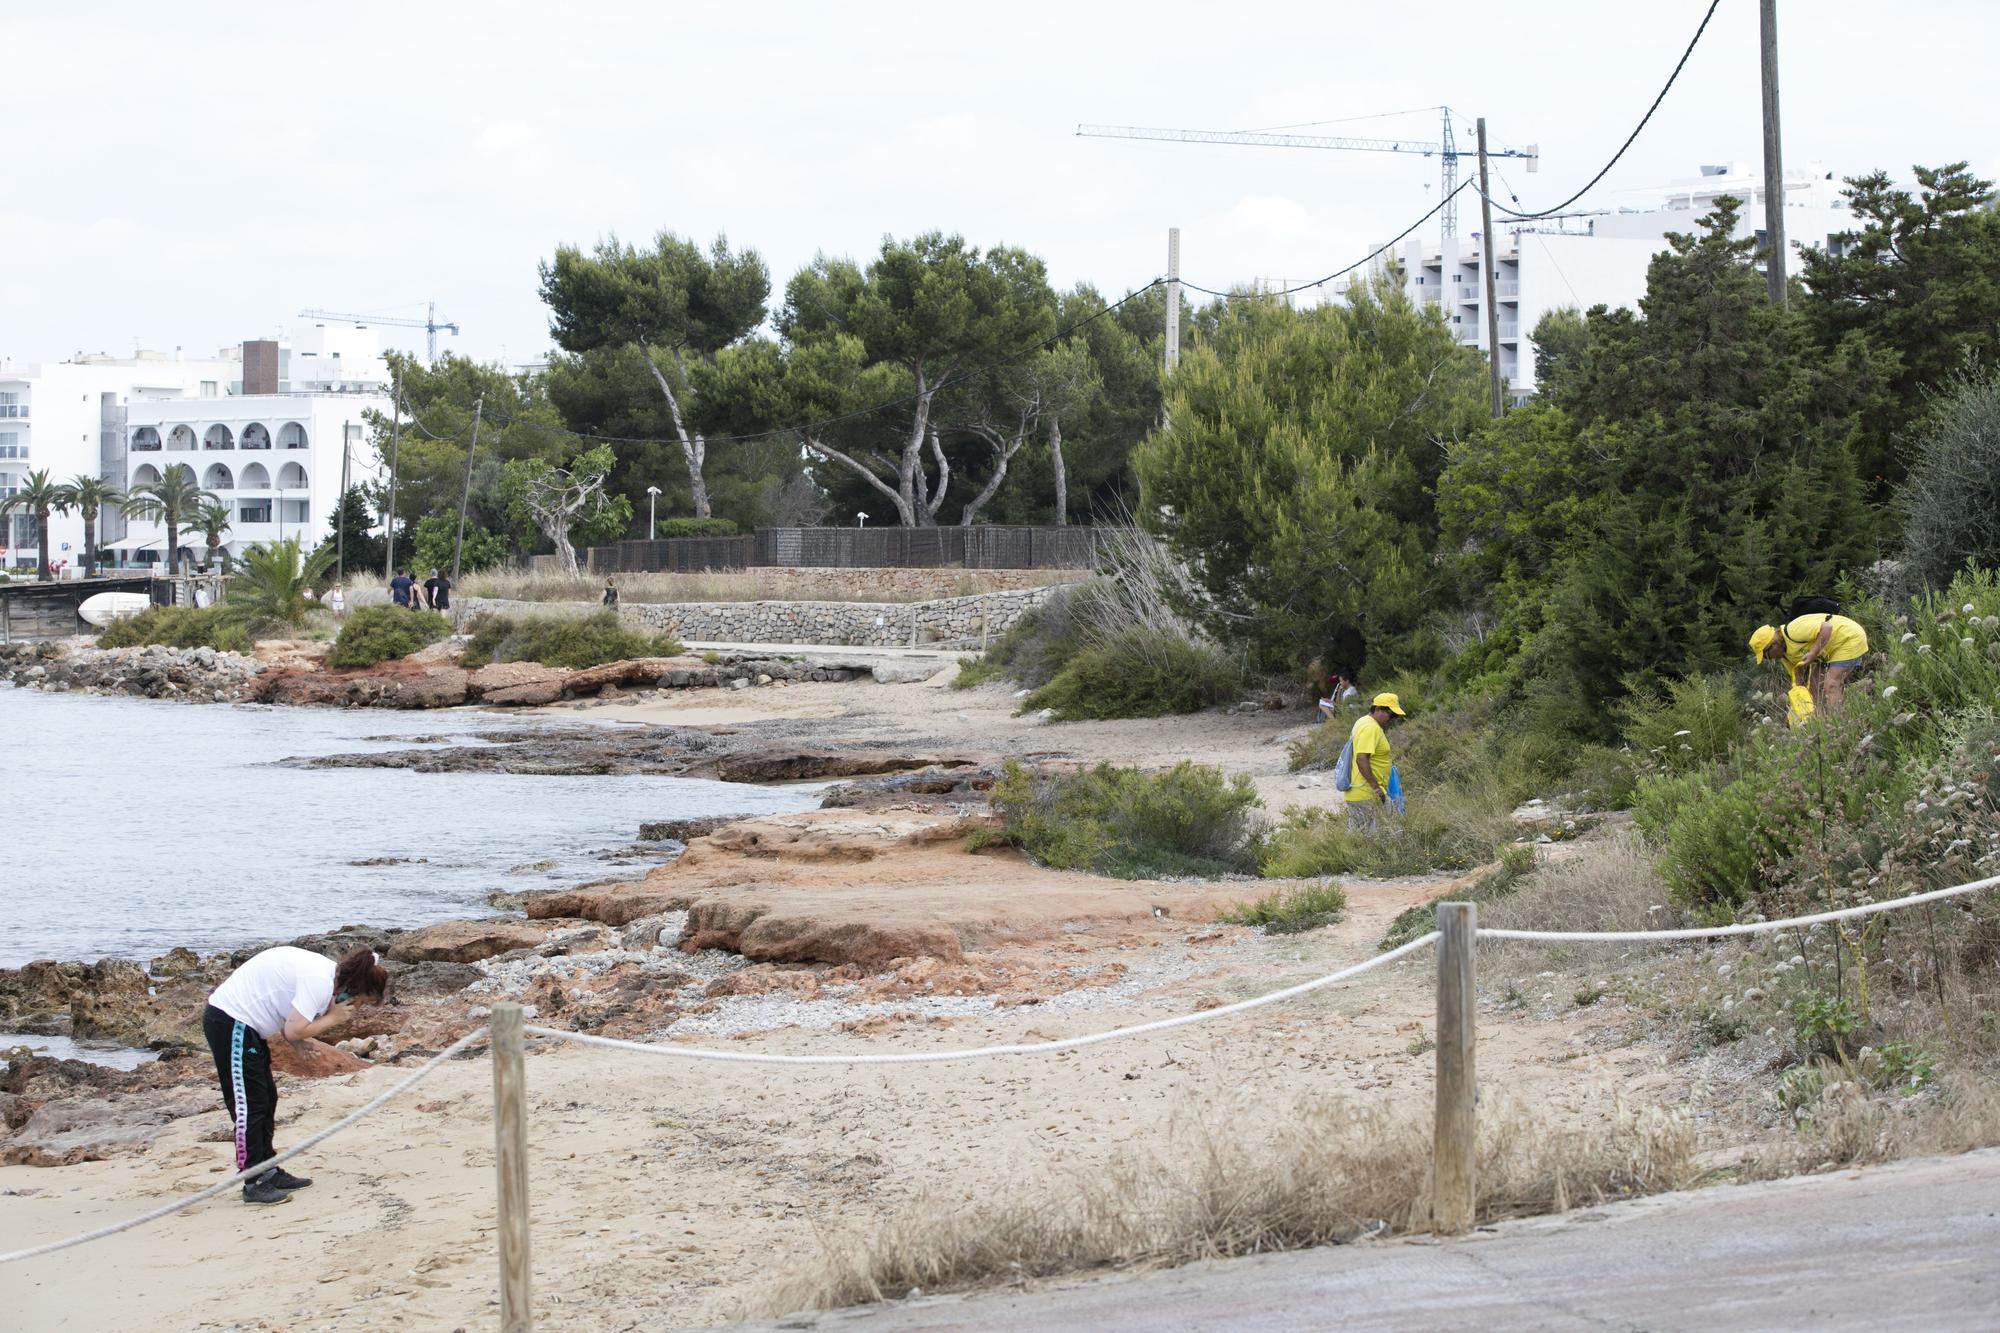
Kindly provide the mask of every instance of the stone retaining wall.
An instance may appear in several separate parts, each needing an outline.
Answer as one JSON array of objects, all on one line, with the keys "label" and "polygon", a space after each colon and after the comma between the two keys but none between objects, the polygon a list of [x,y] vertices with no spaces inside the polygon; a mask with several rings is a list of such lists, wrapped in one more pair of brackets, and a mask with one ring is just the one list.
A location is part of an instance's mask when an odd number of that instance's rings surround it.
[{"label": "stone retaining wall", "polygon": [[[619,606],[620,618],[630,624],[673,634],[684,641],[814,644],[866,647],[924,647],[932,644],[974,648],[1012,627],[1025,613],[1058,591],[1054,586],[902,604],[781,601],[738,603],[629,603]],[[511,601],[468,597],[454,602],[463,623],[483,611],[514,615],[582,615],[598,609],[588,604]]]}]

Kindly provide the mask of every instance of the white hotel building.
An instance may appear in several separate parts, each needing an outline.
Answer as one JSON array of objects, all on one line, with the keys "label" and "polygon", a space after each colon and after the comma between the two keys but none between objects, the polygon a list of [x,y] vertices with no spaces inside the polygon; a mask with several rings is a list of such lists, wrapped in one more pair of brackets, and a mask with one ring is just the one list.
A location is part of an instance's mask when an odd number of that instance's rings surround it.
[{"label": "white hotel building", "polygon": [[[1494,271],[1500,368],[1513,403],[1524,403],[1536,387],[1532,331],[1546,312],[1565,307],[1586,310],[1598,304],[1637,309],[1651,259],[1666,248],[1665,234],[1694,232],[1697,220],[1712,211],[1716,199],[1727,194],[1742,201],[1738,235],[1764,239],[1765,193],[1761,171],[1739,165],[1704,167],[1700,176],[1666,186],[1656,207],[1511,224],[1496,216]],[[1423,308],[1437,308],[1463,344],[1487,352],[1483,249],[1478,234],[1455,239],[1449,250],[1413,237],[1397,256],[1409,298]],[[1840,197],[1841,184],[1816,163],[1785,179],[1785,224],[1790,272],[1798,272],[1797,245],[1834,246],[1858,225]]]},{"label": "white hotel building", "polygon": [[[350,486],[374,480],[379,470],[365,440],[364,412],[389,410],[388,371],[372,330],[317,325],[288,339],[252,341],[200,360],[143,351],[130,357],[81,356],[66,362],[19,366],[0,361],[0,496],[19,487],[27,471],[46,468],[58,481],[93,473],[125,492],[161,479],[169,468],[185,468],[229,508],[232,520],[223,542],[233,556],[254,545],[302,534],[315,543],[328,534],[346,460]],[[104,563],[131,567],[164,562],[165,528],[156,522],[125,519],[112,510],[99,517],[98,540]],[[0,564],[32,569],[36,558],[34,515],[18,512],[0,527]],[[75,513],[51,516],[50,558],[73,577],[82,567],[83,520]],[[206,537],[183,526],[178,542],[183,561],[206,559]]]}]

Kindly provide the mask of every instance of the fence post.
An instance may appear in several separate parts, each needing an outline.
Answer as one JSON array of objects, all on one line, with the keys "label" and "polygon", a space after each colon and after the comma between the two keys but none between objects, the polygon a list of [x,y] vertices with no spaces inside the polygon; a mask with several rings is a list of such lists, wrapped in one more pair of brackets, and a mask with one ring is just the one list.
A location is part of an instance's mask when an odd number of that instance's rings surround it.
[{"label": "fence post", "polygon": [[517,1002],[494,1003],[489,1020],[495,1104],[496,1164],[498,1198],[497,1229],[500,1269],[501,1333],[529,1333],[532,1326],[529,1204],[526,1147],[526,1105],[523,1052],[523,1010]]},{"label": "fence post", "polygon": [[1455,1235],[1469,1231],[1474,1219],[1476,1157],[1475,994],[1474,945],[1477,905],[1467,902],[1441,902],[1436,905],[1437,946],[1436,1019],[1436,1060],[1432,1221],[1436,1234]]}]

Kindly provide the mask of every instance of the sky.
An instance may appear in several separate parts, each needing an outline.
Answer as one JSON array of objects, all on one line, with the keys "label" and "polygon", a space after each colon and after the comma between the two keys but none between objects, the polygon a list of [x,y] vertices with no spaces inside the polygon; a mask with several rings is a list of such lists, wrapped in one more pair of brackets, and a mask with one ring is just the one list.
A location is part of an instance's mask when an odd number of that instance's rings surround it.
[{"label": "sky", "polygon": [[[1207,286],[1318,277],[1363,256],[1436,203],[1435,158],[1077,138],[1078,122],[1245,130],[1450,105],[1465,121],[1485,115],[1494,146],[1540,146],[1539,175],[1510,166],[1498,186],[1534,209],[1560,201],[1595,173],[1639,120],[1700,21],[1709,0],[1515,0],[1511,3],[1014,3],[1004,7],[877,3],[396,3],[320,5],[6,1],[0,23],[0,356],[25,361],[178,346],[192,354],[286,330],[305,307],[422,319],[428,300],[463,330],[440,345],[483,360],[536,361],[550,348],[536,265],[560,244],[675,233],[757,249],[771,268],[776,301],[788,276],[821,253],[866,259],[884,238],[935,229],[1038,253],[1060,287],[1084,280],[1118,294],[1164,272],[1167,227],[1181,227],[1183,276]],[[2000,5],[1987,0],[1780,0],[1785,160],[1846,175],[1967,159],[1987,178],[2000,174],[2000,93],[1975,54],[2000,49]],[[1582,207],[1632,205],[1705,163],[1761,160],[1756,0],[1723,0],[1704,38],[1647,131]],[[1300,131],[1434,140],[1439,113],[1429,110]]]}]

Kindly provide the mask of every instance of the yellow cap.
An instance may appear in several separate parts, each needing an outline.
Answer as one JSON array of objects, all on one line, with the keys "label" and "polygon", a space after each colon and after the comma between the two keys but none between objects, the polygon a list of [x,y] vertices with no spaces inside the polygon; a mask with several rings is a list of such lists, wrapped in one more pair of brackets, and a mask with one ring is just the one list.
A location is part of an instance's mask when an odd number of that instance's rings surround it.
[{"label": "yellow cap", "polygon": [[1761,664],[1770,645],[1777,638],[1777,630],[1769,624],[1758,627],[1750,637],[1749,644],[1754,662]]},{"label": "yellow cap", "polygon": [[1393,693],[1383,693],[1373,697],[1372,706],[1386,708],[1398,716],[1406,716],[1397,695]]}]

